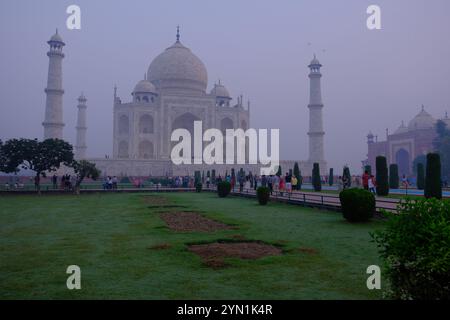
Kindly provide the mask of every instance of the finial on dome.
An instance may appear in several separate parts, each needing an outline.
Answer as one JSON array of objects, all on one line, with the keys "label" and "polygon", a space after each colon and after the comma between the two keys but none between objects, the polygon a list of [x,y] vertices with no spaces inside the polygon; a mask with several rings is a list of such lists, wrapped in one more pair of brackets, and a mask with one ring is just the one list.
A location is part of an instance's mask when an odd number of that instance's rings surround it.
[{"label": "finial on dome", "polygon": [[176,37],[178,43],[180,39],[180,27],[178,24],[177,29],[177,34]]}]

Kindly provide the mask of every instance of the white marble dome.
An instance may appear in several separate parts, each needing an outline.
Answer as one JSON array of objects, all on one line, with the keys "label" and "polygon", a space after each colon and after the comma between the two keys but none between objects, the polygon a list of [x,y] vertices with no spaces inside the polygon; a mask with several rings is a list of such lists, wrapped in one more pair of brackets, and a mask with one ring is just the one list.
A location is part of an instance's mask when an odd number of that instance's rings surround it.
[{"label": "white marble dome", "polygon": [[201,60],[179,41],[176,41],[175,44],[168,48],[153,60],[148,69],[147,79],[153,83],[157,89],[164,90],[171,90],[194,91],[200,93],[204,93],[207,87],[207,80],[208,80],[206,67]]},{"label": "white marble dome", "polygon": [[229,98],[231,97],[228,90],[227,91],[226,87],[219,82],[219,83],[214,85],[214,87],[211,91],[211,94],[216,96],[217,97]]},{"label": "white marble dome", "polygon": [[436,121],[429,113],[425,111],[423,105],[422,108],[421,112],[417,115],[409,122],[408,127],[409,130],[422,129],[428,129],[433,128],[436,122]]},{"label": "white marble dome", "polygon": [[133,93],[156,93],[156,89],[155,87],[150,81],[146,80],[142,80],[138,82],[133,91]]},{"label": "white marble dome", "polygon": [[63,39],[62,38],[59,34],[57,30],[56,32],[51,38],[49,41],[50,42],[57,42],[64,43]]}]

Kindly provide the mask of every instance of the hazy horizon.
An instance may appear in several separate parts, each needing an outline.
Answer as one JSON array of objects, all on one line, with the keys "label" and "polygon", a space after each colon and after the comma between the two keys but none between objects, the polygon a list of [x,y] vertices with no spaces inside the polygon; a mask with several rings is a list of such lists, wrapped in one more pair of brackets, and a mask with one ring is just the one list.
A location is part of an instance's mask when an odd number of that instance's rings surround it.
[{"label": "hazy horizon", "polygon": [[[57,27],[65,42],[63,69],[65,139],[74,144],[78,97],[82,91],[87,98],[88,131],[87,140],[89,157],[101,157],[112,154],[113,87],[117,83],[118,93],[124,103],[130,101],[133,88],[143,77],[152,60],[175,41],[176,26],[181,25],[181,42],[191,49],[206,65],[208,72],[208,93],[218,79],[229,89],[235,103],[240,94],[251,101],[251,128],[280,128],[280,158],[288,160],[306,160],[308,156],[308,122],[309,83],[307,66],[315,53],[322,64],[322,92],[324,104],[325,158],[338,175],[343,165],[349,164],[353,172],[358,172],[367,152],[366,135],[370,130],[381,140],[385,140],[386,130],[395,131],[403,120],[407,124],[421,109],[422,103],[433,118],[442,118],[450,108],[450,64],[449,21],[450,2],[445,0],[384,1],[348,0],[344,5],[335,1],[226,1],[114,1],[4,1],[0,3],[0,39],[2,44],[0,83],[1,96],[0,139],[22,137],[42,139],[48,62],[46,43]],[[80,5],[82,14],[82,30],[68,30],[65,26],[66,8],[72,4]],[[368,30],[366,26],[366,8],[372,4],[380,5],[382,12],[382,30]]]}]

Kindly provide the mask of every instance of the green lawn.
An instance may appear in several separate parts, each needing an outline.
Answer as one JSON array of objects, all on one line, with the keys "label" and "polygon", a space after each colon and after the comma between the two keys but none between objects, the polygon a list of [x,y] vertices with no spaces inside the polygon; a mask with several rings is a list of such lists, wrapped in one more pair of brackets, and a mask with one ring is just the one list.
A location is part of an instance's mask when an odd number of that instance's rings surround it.
[{"label": "green lawn", "polygon": [[[384,226],[382,222],[352,225],[344,221],[340,214],[284,204],[271,203],[265,207],[259,206],[255,200],[232,198],[221,199],[211,193],[187,193],[163,194],[175,204],[187,208],[158,208],[143,201],[142,194],[123,194],[104,193],[91,195],[31,196],[0,196],[0,299],[111,299],[127,298],[140,299],[380,299],[383,291],[369,291],[366,286],[366,269],[369,265],[380,264],[375,244],[370,241],[369,232]],[[186,250],[186,243],[231,238],[236,235],[244,236],[248,239],[283,245],[284,254],[255,260],[230,259],[228,268],[212,269],[202,264],[201,258]],[[180,210],[198,210],[208,217],[238,226],[238,230],[227,230],[214,233],[178,233],[171,231],[159,217],[159,211]],[[82,276],[82,289],[71,291],[66,288],[66,268],[70,265],[80,265]],[[171,248],[153,251],[150,246],[168,243]],[[299,247],[316,249],[316,254],[300,252]]]}]

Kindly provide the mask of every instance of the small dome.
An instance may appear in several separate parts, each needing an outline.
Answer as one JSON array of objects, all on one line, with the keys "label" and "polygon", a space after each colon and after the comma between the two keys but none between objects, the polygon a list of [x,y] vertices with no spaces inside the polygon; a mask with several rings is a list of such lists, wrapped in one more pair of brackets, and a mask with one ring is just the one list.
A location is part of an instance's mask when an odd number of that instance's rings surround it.
[{"label": "small dome", "polygon": [[317,58],[315,54],[314,53],[314,57],[310,64],[310,66],[317,65],[321,66],[321,64],[319,60]]},{"label": "small dome", "polygon": [[422,106],[422,108],[421,112],[417,115],[409,122],[408,126],[409,130],[424,129],[429,129],[433,128],[436,122],[436,121],[429,113],[425,111],[424,106]]},{"label": "small dome", "polygon": [[138,82],[133,91],[133,94],[138,93],[156,93],[156,91],[155,87],[150,81],[146,80],[142,80]]},{"label": "small dome", "polygon": [[400,126],[394,133],[395,134],[400,134],[405,133],[409,131],[408,129],[409,128],[405,126],[403,120]]},{"label": "small dome", "polygon": [[56,32],[51,38],[49,41],[50,42],[59,42],[64,44],[64,42],[61,36],[59,34],[57,29]]},{"label": "small dome", "polygon": [[168,48],[162,53],[155,58],[149,66],[147,76],[148,80],[155,84],[158,89],[177,89],[200,92],[204,93],[207,86],[207,71],[205,66],[202,61],[178,40],[172,46]]},{"label": "small dome", "polygon": [[217,96],[215,97],[230,98],[230,95],[228,91],[224,85],[222,85],[219,81],[219,84],[215,84],[214,88],[211,90],[211,94]]}]

